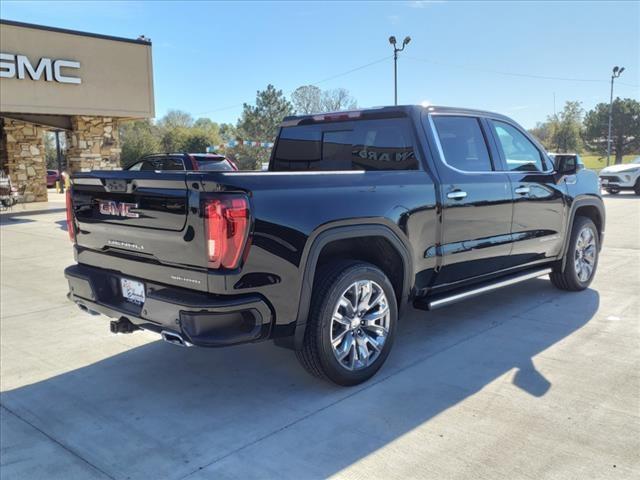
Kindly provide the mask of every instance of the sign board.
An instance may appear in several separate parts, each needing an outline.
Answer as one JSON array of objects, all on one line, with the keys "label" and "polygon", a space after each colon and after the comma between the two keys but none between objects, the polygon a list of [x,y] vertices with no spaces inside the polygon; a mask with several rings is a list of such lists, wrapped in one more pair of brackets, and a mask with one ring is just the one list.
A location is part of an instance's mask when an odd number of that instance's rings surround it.
[{"label": "sign board", "polygon": [[154,107],[151,44],[145,40],[131,40],[13,22],[2,20],[0,24],[0,112],[10,113],[62,115],[77,115],[140,118],[152,118],[155,114]]}]

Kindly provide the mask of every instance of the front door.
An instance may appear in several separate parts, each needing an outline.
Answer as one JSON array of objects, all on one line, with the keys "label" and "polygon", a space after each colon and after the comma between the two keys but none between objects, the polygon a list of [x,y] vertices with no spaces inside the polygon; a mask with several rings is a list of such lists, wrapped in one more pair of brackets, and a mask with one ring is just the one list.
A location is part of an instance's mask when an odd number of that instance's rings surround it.
[{"label": "front door", "polygon": [[523,131],[513,124],[494,119],[487,119],[486,125],[492,132],[503,167],[509,176],[514,194],[514,205],[512,231],[513,243],[511,262],[515,265],[521,265],[540,260],[545,260],[560,254],[563,242],[563,232],[566,219],[566,183],[555,174],[550,160]]},{"label": "front door", "polygon": [[492,158],[487,140],[489,135],[480,119],[473,116],[442,114],[429,114],[428,122],[435,139],[440,159],[436,164],[441,184],[442,210],[442,225],[441,242],[436,251],[441,257],[441,265],[433,287],[446,287],[508,267],[511,248],[511,233],[513,194],[508,174],[501,170],[499,160]]}]

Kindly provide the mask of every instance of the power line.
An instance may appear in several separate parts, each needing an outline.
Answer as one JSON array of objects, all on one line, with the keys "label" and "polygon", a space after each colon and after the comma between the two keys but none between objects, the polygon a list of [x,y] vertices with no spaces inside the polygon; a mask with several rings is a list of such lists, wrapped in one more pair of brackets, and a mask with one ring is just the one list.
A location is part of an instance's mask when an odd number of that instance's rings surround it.
[{"label": "power line", "polygon": [[339,74],[337,74],[327,78],[308,84],[314,86],[321,83],[338,78],[374,65],[390,59],[393,57],[389,55],[379,59],[358,67],[352,69]]},{"label": "power line", "polygon": [[[600,79],[590,79],[578,78],[560,77],[541,75],[520,73],[486,69],[481,67],[469,66],[438,61],[421,58],[408,55],[404,55],[404,58],[406,58],[431,64],[445,66],[467,70],[510,76],[549,80],[570,81],[577,82],[600,83],[608,83],[608,80]],[[638,85],[624,83],[627,86],[638,88]],[[623,83],[619,82],[618,84],[622,85]]]},{"label": "power line", "polygon": [[[343,72],[323,79],[306,85],[316,86],[319,84],[324,83],[331,80],[342,77],[352,73],[369,67],[378,64],[391,58],[392,57],[388,55],[368,63],[351,69]],[[207,114],[214,113],[239,107],[245,103],[242,103],[208,111],[204,112],[197,113],[194,115],[203,115]],[[290,95],[294,91],[290,91],[285,93],[286,96]]]}]

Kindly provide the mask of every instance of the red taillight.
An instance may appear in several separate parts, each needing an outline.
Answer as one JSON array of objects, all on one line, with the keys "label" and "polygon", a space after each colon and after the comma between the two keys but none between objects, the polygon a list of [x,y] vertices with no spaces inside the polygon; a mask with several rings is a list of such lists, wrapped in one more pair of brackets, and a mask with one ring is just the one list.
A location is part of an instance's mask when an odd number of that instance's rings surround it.
[{"label": "red taillight", "polygon": [[249,208],[248,201],[245,197],[235,196],[229,196],[208,200],[204,206],[206,233],[206,240],[208,260],[212,268],[224,268],[233,269],[238,267],[246,243],[249,227]]},{"label": "red taillight", "polygon": [[75,240],[75,230],[73,214],[73,206],[71,194],[71,189],[66,189],[66,217],[67,229],[70,239],[73,243]]}]

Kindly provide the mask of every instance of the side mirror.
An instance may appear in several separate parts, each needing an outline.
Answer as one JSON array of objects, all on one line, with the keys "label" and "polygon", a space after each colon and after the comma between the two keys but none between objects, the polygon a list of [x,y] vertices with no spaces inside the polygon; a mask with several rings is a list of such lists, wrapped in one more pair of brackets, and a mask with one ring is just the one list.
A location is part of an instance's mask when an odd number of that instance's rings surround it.
[{"label": "side mirror", "polygon": [[577,173],[578,169],[578,163],[576,155],[558,155],[556,158],[556,169],[557,173],[564,175],[573,175]]}]

